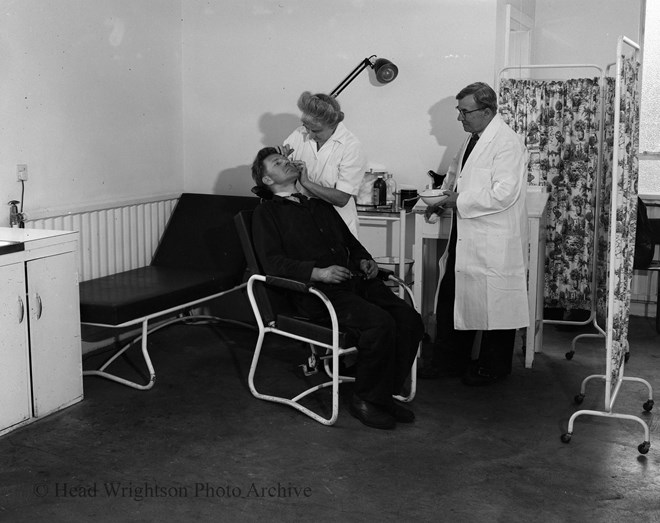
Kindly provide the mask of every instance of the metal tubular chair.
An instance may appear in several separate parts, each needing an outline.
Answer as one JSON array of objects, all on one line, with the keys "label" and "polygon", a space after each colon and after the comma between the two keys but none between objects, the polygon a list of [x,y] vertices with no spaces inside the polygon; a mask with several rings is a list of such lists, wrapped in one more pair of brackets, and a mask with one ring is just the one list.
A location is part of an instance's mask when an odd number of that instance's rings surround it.
[{"label": "metal tubular chair", "polygon": [[[258,399],[289,405],[324,425],[333,425],[337,420],[339,408],[339,384],[354,381],[353,377],[339,375],[339,358],[357,351],[353,337],[349,334],[340,330],[334,308],[328,298],[311,284],[265,275],[262,271],[254,250],[251,231],[252,211],[241,211],[234,218],[247,263],[246,270],[248,298],[256,319],[258,330],[258,336],[247,381],[251,392]],[[255,384],[255,375],[261,354],[265,337],[269,333],[304,342],[310,345],[311,354],[302,366],[306,375],[316,374],[321,364],[325,373],[330,379],[307,389],[292,398],[270,395],[258,391]],[[324,325],[296,316],[288,311],[277,311],[279,303],[268,290],[284,290],[290,294],[301,293],[312,294],[322,301],[327,308],[330,319],[330,325]],[[317,391],[331,386],[332,406],[330,416],[324,417],[301,403],[302,399]],[[380,269],[379,277],[390,280],[403,287],[413,306],[415,306],[412,292],[403,281],[394,276],[392,272]],[[410,389],[406,396],[393,396],[400,401],[409,402],[414,398],[416,391],[416,361],[411,368]]]}]

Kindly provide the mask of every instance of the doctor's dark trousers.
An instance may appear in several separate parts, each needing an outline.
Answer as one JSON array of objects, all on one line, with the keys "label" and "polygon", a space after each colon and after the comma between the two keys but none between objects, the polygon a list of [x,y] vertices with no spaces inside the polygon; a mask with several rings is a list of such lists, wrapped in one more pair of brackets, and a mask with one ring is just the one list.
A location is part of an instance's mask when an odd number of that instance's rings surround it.
[{"label": "doctor's dark trousers", "polygon": [[[459,375],[465,373],[470,365],[472,348],[477,330],[458,330],[454,328],[454,303],[456,288],[455,270],[457,231],[456,211],[454,210],[451,233],[448,246],[447,266],[439,288],[436,310],[436,335],[432,365],[439,368],[448,370],[450,374]],[[511,370],[516,329],[482,331],[482,338],[477,366],[481,367],[489,373],[499,375],[510,374]]]}]

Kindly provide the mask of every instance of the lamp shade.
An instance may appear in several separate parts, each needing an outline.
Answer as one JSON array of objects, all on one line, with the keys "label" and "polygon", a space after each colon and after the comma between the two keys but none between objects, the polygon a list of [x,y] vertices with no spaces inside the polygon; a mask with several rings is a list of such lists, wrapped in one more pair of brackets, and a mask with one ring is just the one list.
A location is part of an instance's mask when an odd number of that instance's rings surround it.
[{"label": "lamp shade", "polygon": [[377,81],[384,84],[392,81],[396,78],[398,74],[398,68],[390,60],[379,58],[374,61],[372,68],[373,67]]},{"label": "lamp shade", "polygon": [[373,60],[377,55],[372,55],[359,63],[354,70],[350,72],[330,94],[331,96],[336,97],[363,71],[368,67],[373,68],[377,82],[384,84],[391,82],[398,76],[398,69],[391,61],[382,58]]}]

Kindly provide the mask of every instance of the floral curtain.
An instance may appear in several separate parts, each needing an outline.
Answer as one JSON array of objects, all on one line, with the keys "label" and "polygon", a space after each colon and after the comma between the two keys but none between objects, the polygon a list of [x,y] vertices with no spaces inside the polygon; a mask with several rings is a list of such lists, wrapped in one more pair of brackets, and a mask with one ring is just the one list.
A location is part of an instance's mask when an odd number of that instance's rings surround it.
[{"label": "floral curtain", "polygon": [[524,138],[529,151],[528,180],[529,185],[549,186],[550,190],[547,211],[546,260],[545,275],[545,307],[592,310],[594,298],[592,292],[596,206],[596,179],[599,167],[601,86],[598,78],[557,81],[503,79],[500,85],[499,102],[500,112],[505,121]]},{"label": "floral curtain", "polygon": [[[617,109],[614,105],[616,91],[615,78],[607,79],[605,98],[607,99],[605,119],[605,158],[604,181],[601,187],[601,206],[599,234],[598,313],[605,318],[609,311],[613,317],[612,339],[611,368],[613,382],[618,378],[628,346],[627,339],[636,232],[638,167],[637,158],[639,138],[639,65],[633,57],[622,61],[622,76],[620,84],[620,104]],[[612,183],[614,171],[612,163],[614,148],[617,147],[618,161],[616,167],[617,181],[616,222],[614,256],[609,256],[610,251]],[[619,111],[619,136],[614,136],[614,110]],[[613,310],[608,311],[608,297],[610,286],[613,286]],[[614,264],[614,281],[609,281],[610,264]]]},{"label": "floral curtain", "polygon": [[606,326],[607,316],[609,257],[610,224],[611,204],[611,196],[613,173],[612,165],[614,148],[614,113],[615,91],[615,78],[606,78],[604,92],[604,135],[602,147],[603,151],[599,211],[597,262],[597,304],[598,324]]}]

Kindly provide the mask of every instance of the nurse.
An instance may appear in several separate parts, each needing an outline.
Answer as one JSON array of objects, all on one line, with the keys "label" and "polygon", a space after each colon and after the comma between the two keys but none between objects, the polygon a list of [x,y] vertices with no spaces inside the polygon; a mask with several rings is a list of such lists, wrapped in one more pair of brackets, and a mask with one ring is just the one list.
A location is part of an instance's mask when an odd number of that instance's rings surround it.
[{"label": "nurse", "polygon": [[307,196],[320,198],[332,204],[357,239],[358,235],[358,218],[355,197],[358,193],[365,169],[365,160],[360,142],[343,124],[344,114],[335,98],[325,94],[313,94],[307,91],[302,93],[296,104],[302,113],[301,119],[302,125],[298,128],[285,140],[283,152],[293,160],[305,162],[308,175],[301,174],[299,182]]},{"label": "nurse", "polygon": [[[458,120],[469,135],[451,165],[442,186],[449,198],[427,210],[427,216],[452,208],[453,214],[452,228],[447,248],[440,260],[440,279],[437,292],[436,313],[437,330],[432,363],[420,371],[420,377],[433,378],[443,375],[461,375],[465,385],[487,385],[506,377],[511,371],[516,328],[528,327],[529,319],[526,275],[528,240],[526,200],[526,183],[528,154],[522,139],[505,123],[497,112],[497,97],[492,88],[484,83],[475,83],[467,86],[456,95]],[[478,331],[482,332],[479,359],[473,363],[470,359],[473,342]]]}]

